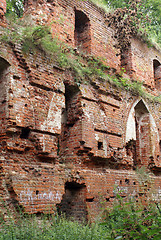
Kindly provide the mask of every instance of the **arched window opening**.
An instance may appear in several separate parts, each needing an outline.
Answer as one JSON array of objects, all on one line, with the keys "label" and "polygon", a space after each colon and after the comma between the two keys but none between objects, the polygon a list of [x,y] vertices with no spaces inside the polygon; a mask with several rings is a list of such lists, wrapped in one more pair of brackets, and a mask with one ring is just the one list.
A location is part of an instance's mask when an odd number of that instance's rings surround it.
[{"label": "arched window opening", "polygon": [[153,66],[154,76],[155,86],[157,90],[161,90],[161,64],[158,60],[154,59],[153,62]]},{"label": "arched window opening", "polygon": [[90,53],[91,51],[91,42],[90,25],[90,21],[88,17],[82,11],[76,10],[75,13],[75,31],[74,35],[75,39],[75,45],[78,49],[87,53]]},{"label": "arched window opening", "polygon": [[[154,155],[154,150],[156,147],[157,141],[156,136],[153,136],[155,131],[156,131],[155,126],[155,124],[152,117],[149,112],[149,111],[143,101],[144,100],[140,100],[140,101],[133,105],[129,114],[128,121],[127,120],[126,139],[126,157],[130,159],[129,160],[133,161],[133,165],[134,169],[138,166],[143,166],[148,167],[150,162],[150,158],[155,156]],[[152,139],[155,138],[155,140]]]}]

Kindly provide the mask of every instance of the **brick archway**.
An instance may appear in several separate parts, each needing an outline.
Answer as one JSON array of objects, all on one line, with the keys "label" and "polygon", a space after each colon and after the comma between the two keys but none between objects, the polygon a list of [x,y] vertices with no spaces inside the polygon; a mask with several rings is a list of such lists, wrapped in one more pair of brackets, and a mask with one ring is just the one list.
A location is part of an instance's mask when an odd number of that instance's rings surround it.
[{"label": "brick archway", "polygon": [[130,111],[127,122],[126,131],[126,152],[127,156],[132,158],[133,162],[133,165],[134,169],[138,166],[143,166],[148,167],[150,164],[152,158],[155,163],[158,161],[160,153],[159,152],[159,136],[157,128],[154,120],[147,106],[143,100],[139,98],[133,105]]}]

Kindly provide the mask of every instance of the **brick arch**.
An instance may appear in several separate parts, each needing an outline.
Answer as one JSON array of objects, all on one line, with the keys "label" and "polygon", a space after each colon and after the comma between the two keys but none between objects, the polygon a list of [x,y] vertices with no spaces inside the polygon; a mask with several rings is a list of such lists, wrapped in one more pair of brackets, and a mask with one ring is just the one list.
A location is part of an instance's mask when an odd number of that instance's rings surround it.
[{"label": "brick arch", "polygon": [[147,167],[149,167],[151,163],[152,160],[157,166],[159,163],[159,135],[154,118],[153,117],[149,110],[148,105],[142,99],[138,99],[132,106],[130,110],[126,126],[126,135],[125,139],[126,145],[126,154],[133,159],[133,164],[134,168],[137,166],[141,166],[143,165]]}]

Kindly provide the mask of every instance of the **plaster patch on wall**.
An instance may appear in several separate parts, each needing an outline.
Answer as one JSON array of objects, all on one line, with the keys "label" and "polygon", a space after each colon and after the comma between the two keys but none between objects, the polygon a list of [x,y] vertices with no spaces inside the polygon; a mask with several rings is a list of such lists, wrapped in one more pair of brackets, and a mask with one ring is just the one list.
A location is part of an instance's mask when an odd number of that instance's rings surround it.
[{"label": "plaster patch on wall", "polygon": [[61,130],[61,122],[62,112],[62,108],[65,108],[65,100],[64,96],[56,93],[53,93],[53,96],[51,101],[50,104],[47,118],[42,125],[41,130],[45,131],[49,131],[53,133],[56,133],[60,134]]},{"label": "plaster patch on wall", "polygon": [[135,108],[134,110],[135,105],[134,104],[130,111],[127,123],[126,134],[126,143],[130,141],[131,140],[136,140],[136,131],[135,116]]}]

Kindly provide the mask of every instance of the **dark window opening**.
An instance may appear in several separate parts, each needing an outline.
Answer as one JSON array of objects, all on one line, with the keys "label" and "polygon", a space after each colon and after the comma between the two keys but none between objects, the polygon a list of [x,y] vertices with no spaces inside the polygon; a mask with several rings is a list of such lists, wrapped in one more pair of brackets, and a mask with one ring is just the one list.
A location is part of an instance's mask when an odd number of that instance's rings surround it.
[{"label": "dark window opening", "polygon": [[157,59],[153,60],[153,65],[154,77],[155,85],[156,89],[161,90],[161,63],[157,60],[155,60]]},{"label": "dark window opening", "polygon": [[87,53],[90,53],[91,51],[91,42],[90,25],[90,21],[88,17],[81,11],[76,10],[75,13],[75,45],[78,49],[83,51]]},{"label": "dark window opening", "polygon": [[39,190],[36,190],[36,195],[40,194],[39,193]]},{"label": "dark window opening", "polygon": [[103,142],[98,141],[98,150],[103,150]]},{"label": "dark window opening", "polygon": [[87,197],[86,202],[93,202],[94,201],[94,197],[92,198],[88,198]]},{"label": "dark window opening", "polygon": [[24,139],[28,139],[30,131],[30,129],[28,128],[23,128],[21,131],[21,133],[20,138]]},{"label": "dark window opening", "polygon": [[128,184],[129,184],[130,180],[129,179],[125,179],[125,183]]},{"label": "dark window opening", "polygon": [[161,152],[161,139],[159,142],[160,154]]}]

